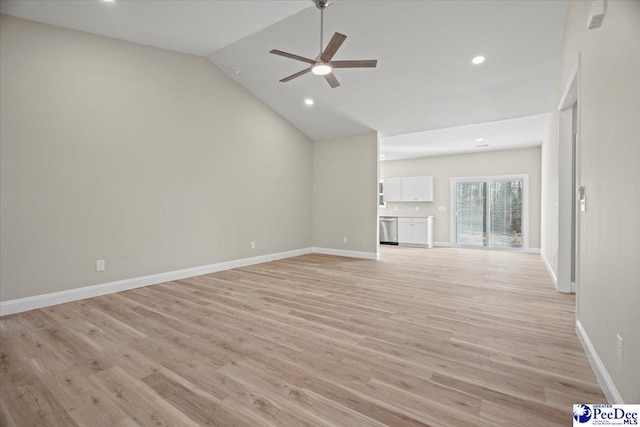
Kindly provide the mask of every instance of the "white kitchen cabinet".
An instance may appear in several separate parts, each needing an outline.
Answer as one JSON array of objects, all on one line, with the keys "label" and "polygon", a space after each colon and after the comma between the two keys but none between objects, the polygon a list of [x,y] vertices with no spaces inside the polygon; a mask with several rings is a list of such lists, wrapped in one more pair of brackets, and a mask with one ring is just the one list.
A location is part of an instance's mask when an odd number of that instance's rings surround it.
[{"label": "white kitchen cabinet", "polygon": [[402,183],[401,178],[383,178],[383,189],[384,201],[387,202],[402,201]]},{"label": "white kitchen cabinet", "polygon": [[401,180],[402,194],[401,201],[417,201],[416,184],[415,177],[402,177]]},{"label": "white kitchen cabinet", "polygon": [[433,202],[433,176],[422,176],[420,177],[416,177],[416,196],[419,201],[424,201]]},{"label": "white kitchen cabinet", "polygon": [[403,221],[399,218],[398,225],[398,242],[401,244],[426,244],[427,227],[426,223],[418,223]]},{"label": "white kitchen cabinet", "polygon": [[399,244],[418,245],[428,246],[430,249],[433,245],[433,216],[427,217],[402,217],[398,218],[398,240]]},{"label": "white kitchen cabinet", "polygon": [[401,177],[401,201],[412,202],[429,202],[433,201],[433,176],[421,176],[419,177]]}]

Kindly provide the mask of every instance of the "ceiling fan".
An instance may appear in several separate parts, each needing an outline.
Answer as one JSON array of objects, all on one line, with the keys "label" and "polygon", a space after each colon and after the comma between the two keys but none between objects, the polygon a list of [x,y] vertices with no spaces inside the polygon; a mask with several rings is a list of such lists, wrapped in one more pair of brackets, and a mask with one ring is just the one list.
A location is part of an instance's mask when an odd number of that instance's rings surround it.
[{"label": "ceiling fan", "polygon": [[308,63],[309,67],[301,71],[280,80],[280,82],[286,82],[311,72],[314,74],[323,76],[332,88],[340,87],[340,84],[333,73],[333,69],[340,68],[374,68],[377,64],[377,60],[354,60],[332,61],[332,59],[347,37],[348,36],[335,32],[327,46],[323,52],[323,15],[324,11],[329,5],[327,0],[315,0],[316,7],[321,10],[320,35],[320,54],[314,59],[307,58],[297,55],[274,49],[270,53]]}]

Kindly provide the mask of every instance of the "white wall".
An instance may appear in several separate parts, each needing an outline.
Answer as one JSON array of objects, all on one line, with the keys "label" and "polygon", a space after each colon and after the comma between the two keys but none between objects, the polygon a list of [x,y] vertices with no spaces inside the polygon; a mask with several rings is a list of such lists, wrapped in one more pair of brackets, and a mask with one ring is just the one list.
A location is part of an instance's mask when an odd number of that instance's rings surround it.
[{"label": "white wall", "polygon": [[[591,2],[573,1],[570,5],[565,36],[563,56],[552,119],[542,149],[543,186],[542,195],[542,249],[556,272],[558,216],[556,209],[558,198],[558,120],[557,107],[579,52],[581,56],[580,93],[581,124],[580,133],[580,183],[586,187],[587,211],[580,214],[580,261],[578,295],[578,318],[614,387],[626,403],[640,403],[640,298],[639,247],[640,175],[637,164],[640,158],[640,19],[640,1],[606,1],[607,13],[601,28],[592,30],[586,28]],[[619,364],[616,357],[616,333],[624,338],[623,366]]]},{"label": "white wall", "polygon": [[[445,156],[429,157],[381,162],[381,177],[421,176],[425,175],[434,177],[434,202],[412,203],[388,203],[386,209],[381,209],[380,214],[399,212],[434,215],[434,241],[442,243],[450,243],[450,177],[468,177],[498,175],[529,174],[529,248],[540,248],[540,148],[507,150]],[[446,211],[438,211],[438,206],[446,206]],[[420,207],[420,211],[416,212],[415,207]]]},{"label": "white wall", "polygon": [[[376,132],[366,134],[315,142],[313,146],[313,245],[320,248],[368,253],[375,257],[378,245],[377,232],[378,228],[377,205],[378,159],[378,136]],[[343,237],[347,237],[347,243],[343,243]]]},{"label": "white wall", "polygon": [[[311,246],[312,141],[203,58],[3,16],[0,21],[1,135],[1,297],[4,301],[134,277]],[[95,260],[106,259],[106,272],[95,273]],[[257,241],[256,249],[250,249],[250,240]]]}]

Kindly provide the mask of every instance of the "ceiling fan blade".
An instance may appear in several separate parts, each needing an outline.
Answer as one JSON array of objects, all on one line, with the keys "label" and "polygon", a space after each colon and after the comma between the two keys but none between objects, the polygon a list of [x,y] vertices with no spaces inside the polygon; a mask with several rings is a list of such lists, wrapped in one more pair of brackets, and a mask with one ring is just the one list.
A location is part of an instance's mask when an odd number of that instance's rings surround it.
[{"label": "ceiling fan blade", "polygon": [[293,79],[301,76],[310,72],[312,68],[308,68],[289,76],[284,78],[279,81],[282,82],[287,82]]},{"label": "ceiling fan blade", "polygon": [[305,62],[311,64],[315,64],[316,62],[315,60],[289,53],[274,49],[273,49],[268,53],[270,53],[281,56],[300,61]]},{"label": "ceiling fan blade", "polygon": [[364,68],[366,67],[373,68],[377,66],[377,60],[346,60],[344,61],[332,61],[330,65],[334,68]]},{"label": "ceiling fan blade", "polygon": [[346,40],[347,36],[336,32],[325,49],[320,58],[322,62],[329,62],[343,43]]},{"label": "ceiling fan blade", "polygon": [[340,86],[340,84],[337,79],[333,73],[329,73],[329,74],[324,75],[325,78],[332,88],[336,88],[336,87]]}]

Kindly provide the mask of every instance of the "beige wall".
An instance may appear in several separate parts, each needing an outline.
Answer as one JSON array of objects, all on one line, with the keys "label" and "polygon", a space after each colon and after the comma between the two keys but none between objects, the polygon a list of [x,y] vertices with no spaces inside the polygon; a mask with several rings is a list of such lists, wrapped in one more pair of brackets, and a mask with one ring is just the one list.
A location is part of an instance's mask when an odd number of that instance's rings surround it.
[{"label": "beige wall", "polygon": [[[476,153],[381,162],[381,177],[422,176],[420,175],[434,176],[434,202],[424,203],[388,203],[388,208],[379,210],[381,215],[390,214],[396,211],[401,212],[434,215],[434,241],[442,243],[450,243],[450,177],[467,177],[518,174],[529,174],[529,248],[540,248],[540,148],[523,149],[496,151]],[[446,206],[446,212],[438,211],[438,206]],[[416,207],[420,207],[420,211],[416,212]]]},{"label": "beige wall", "polygon": [[[378,136],[376,132],[360,135],[317,142],[313,143],[313,243],[314,247],[362,252],[373,254],[377,252],[377,224]],[[347,243],[343,243],[343,237],[347,237]]]},{"label": "beige wall", "polygon": [[[580,97],[581,119],[580,138],[580,183],[586,187],[587,211],[580,214],[580,263],[577,301],[578,317],[623,400],[628,403],[640,403],[640,309],[640,275],[637,264],[640,259],[639,235],[640,179],[638,164],[640,157],[640,9],[639,1],[607,1],[607,13],[601,28],[587,31],[586,25],[591,2],[573,1],[570,6],[565,37],[563,58],[556,98],[552,108],[556,109],[577,56],[581,51]],[[542,246],[544,254],[551,261],[556,258],[558,221],[555,209],[558,195],[557,156],[557,111],[555,111],[543,147],[543,196]],[[619,364],[616,357],[616,333],[624,338],[623,366]]]},{"label": "beige wall", "polygon": [[[558,243],[558,226],[559,174],[557,136],[558,128],[558,115],[552,113],[541,150],[541,254],[548,262],[557,277],[558,272],[557,265]],[[551,143],[554,139],[556,143]]]},{"label": "beige wall", "polygon": [[[224,261],[311,247],[312,141],[202,58],[2,16],[0,25],[1,131],[1,296],[3,301]],[[95,273],[95,260],[106,259],[106,272]],[[250,249],[250,240],[256,240],[256,249]]]}]

